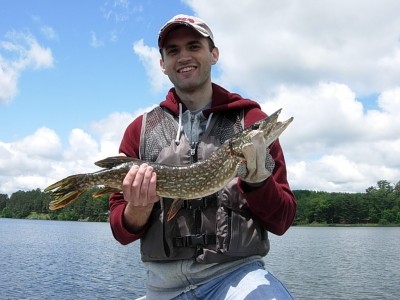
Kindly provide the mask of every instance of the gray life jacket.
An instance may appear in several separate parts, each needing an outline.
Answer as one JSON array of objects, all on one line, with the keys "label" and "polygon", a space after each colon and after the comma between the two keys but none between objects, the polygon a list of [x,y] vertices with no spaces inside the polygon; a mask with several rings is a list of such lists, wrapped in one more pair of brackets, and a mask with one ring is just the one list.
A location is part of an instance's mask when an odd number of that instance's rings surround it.
[{"label": "gray life jacket", "polygon": [[[177,215],[170,221],[166,221],[166,216],[173,199],[162,198],[154,207],[149,220],[150,224],[147,233],[141,239],[141,255],[143,261],[166,261],[171,260],[194,259],[200,263],[213,263],[231,261],[252,255],[258,255],[265,256],[269,250],[269,242],[267,232],[253,217],[246,205],[246,201],[237,188],[237,177],[230,182],[230,183],[217,193],[197,200],[186,200]],[[171,114],[165,111],[161,107],[157,107],[143,116],[142,129],[140,140],[140,159],[149,161],[175,165],[184,165],[192,163],[198,160],[204,160],[226,140],[243,129],[243,111],[230,111],[214,115],[207,129],[202,135],[198,144],[190,145],[185,135],[181,135],[179,146],[174,142],[178,127],[178,123]]]}]

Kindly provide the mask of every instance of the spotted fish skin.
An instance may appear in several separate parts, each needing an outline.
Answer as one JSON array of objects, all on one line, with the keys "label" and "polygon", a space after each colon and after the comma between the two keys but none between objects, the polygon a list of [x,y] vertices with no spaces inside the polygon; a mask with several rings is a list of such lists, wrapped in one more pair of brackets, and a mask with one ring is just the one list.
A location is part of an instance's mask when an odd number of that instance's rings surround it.
[{"label": "spotted fish skin", "polygon": [[[156,191],[159,196],[182,200],[198,199],[212,194],[220,190],[237,175],[238,169],[245,162],[242,150],[243,145],[250,142],[256,130],[263,132],[267,147],[272,144],[293,120],[293,116],[284,122],[277,122],[281,109],[273,114],[238,133],[221,145],[221,147],[211,154],[208,159],[188,165],[176,166],[144,161],[126,156],[113,156],[94,163],[103,169],[93,173],[78,174],[67,177],[49,186],[45,189],[54,199],[48,207],[52,210],[57,210],[77,200],[82,193],[89,189],[100,185],[102,188],[92,195],[96,197],[113,192],[120,192],[123,179],[132,166],[145,163],[152,166],[157,175]],[[172,207],[180,205],[173,204]]]}]

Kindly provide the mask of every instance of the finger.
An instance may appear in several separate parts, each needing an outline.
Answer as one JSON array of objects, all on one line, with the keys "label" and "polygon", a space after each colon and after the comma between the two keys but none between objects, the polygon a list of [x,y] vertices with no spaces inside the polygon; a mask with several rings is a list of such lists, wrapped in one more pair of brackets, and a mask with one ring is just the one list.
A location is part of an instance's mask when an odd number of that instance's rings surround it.
[{"label": "finger", "polygon": [[134,202],[137,206],[140,206],[147,205],[147,186],[144,186],[143,182],[145,177],[146,171],[148,167],[148,165],[146,164],[142,164],[137,171],[136,175],[132,183],[131,187],[131,191]]},{"label": "finger", "polygon": [[[143,179],[140,188],[139,195],[142,200],[147,203],[149,201],[147,201],[149,197],[148,192],[149,194],[149,189],[150,181],[152,177],[153,171],[153,167],[149,166],[148,165],[145,169],[144,167]],[[141,171],[139,168],[139,172]]]},{"label": "finger", "polygon": [[137,165],[133,165],[126,175],[122,183],[122,190],[124,195],[124,199],[128,201],[128,200],[132,198],[132,192],[131,188],[134,181],[136,177],[136,175],[139,169],[139,166]]},{"label": "finger", "polygon": [[151,175],[150,181],[149,183],[148,196],[149,200],[153,203],[159,201],[160,197],[157,194],[156,188],[157,176],[156,172],[153,171]]}]

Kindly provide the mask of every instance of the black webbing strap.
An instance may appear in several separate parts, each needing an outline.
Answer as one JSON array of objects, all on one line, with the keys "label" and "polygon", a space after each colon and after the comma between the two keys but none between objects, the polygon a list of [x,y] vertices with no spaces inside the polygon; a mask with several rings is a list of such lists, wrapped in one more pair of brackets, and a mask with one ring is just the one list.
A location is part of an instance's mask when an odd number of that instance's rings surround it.
[{"label": "black webbing strap", "polygon": [[217,192],[208,196],[202,198],[189,200],[184,200],[182,207],[184,209],[189,209],[193,210],[206,208],[209,207],[213,207],[218,206]]},{"label": "black webbing strap", "polygon": [[174,243],[176,247],[195,247],[213,244],[216,244],[216,235],[202,234],[198,234],[194,235],[188,235],[180,237],[175,237],[174,239]]}]

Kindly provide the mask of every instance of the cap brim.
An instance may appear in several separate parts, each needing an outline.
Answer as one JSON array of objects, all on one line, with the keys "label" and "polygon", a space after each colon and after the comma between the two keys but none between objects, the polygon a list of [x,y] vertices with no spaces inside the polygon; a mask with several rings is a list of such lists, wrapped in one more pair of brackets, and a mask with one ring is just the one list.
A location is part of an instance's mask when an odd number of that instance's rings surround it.
[{"label": "cap brim", "polygon": [[163,47],[165,40],[165,39],[170,31],[175,28],[181,26],[185,26],[192,29],[200,34],[204,37],[211,37],[207,34],[206,34],[198,29],[194,26],[185,22],[174,22],[165,26],[160,32],[158,41],[158,45],[160,49]]}]

